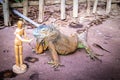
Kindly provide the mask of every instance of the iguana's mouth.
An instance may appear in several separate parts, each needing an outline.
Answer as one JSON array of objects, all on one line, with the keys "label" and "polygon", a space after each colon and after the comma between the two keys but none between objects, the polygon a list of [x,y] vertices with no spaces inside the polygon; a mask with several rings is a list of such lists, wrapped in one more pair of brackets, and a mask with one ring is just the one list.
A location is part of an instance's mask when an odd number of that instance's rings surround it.
[{"label": "iguana's mouth", "polygon": [[44,39],[40,38],[38,38],[37,37],[36,42],[40,44],[42,43]]}]

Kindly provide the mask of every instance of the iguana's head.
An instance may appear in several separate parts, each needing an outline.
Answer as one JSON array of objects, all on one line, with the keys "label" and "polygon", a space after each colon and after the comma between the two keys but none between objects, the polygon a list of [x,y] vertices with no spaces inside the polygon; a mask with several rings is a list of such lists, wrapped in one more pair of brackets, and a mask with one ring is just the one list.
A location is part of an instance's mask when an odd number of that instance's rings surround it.
[{"label": "iguana's head", "polygon": [[47,25],[43,24],[45,25],[42,25],[33,30],[33,34],[37,40],[39,40],[40,43],[41,41],[42,40],[49,35],[50,35],[50,32],[51,34],[54,29],[54,27],[50,25],[51,26]]}]

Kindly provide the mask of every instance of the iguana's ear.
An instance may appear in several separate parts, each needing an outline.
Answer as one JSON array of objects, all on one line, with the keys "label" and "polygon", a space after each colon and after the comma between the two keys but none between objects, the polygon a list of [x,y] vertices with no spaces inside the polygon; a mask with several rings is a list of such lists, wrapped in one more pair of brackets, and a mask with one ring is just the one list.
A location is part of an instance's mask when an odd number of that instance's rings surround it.
[{"label": "iguana's ear", "polygon": [[51,30],[52,30],[56,29],[54,25],[52,24],[49,25],[49,26]]}]

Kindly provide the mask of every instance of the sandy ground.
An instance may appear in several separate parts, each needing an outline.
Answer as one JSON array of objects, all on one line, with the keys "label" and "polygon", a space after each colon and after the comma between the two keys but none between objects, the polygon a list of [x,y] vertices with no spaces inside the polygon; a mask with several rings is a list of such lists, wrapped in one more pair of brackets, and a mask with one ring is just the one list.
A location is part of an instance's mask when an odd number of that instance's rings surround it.
[{"label": "sandy ground", "polygon": [[[48,51],[44,52],[44,54],[37,55],[34,53],[32,51],[31,47],[26,43],[23,44],[24,48],[23,53],[24,59],[27,57],[35,57],[39,59],[40,60],[34,63],[31,63],[24,60],[24,64],[25,62],[28,66],[28,70],[25,73],[17,75],[16,77],[10,78],[6,78],[3,80],[120,80],[120,50],[119,52],[120,46],[120,24],[119,26],[120,20],[120,15],[117,16],[114,16],[106,20],[106,21],[99,25],[91,27],[89,30],[88,35],[88,42],[95,52],[99,54],[104,55],[99,57],[102,61],[102,62],[97,61],[92,61],[87,55],[85,51],[86,50],[80,49],[82,50],[78,50],[73,54],[65,56],[60,55],[60,60],[64,67],[59,67],[59,69],[58,71],[54,71],[54,69],[49,65],[47,63],[50,59],[50,52]],[[14,34],[13,34],[16,28],[14,26],[12,27],[7,27],[3,29],[0,30],[0,40],[2,41],[0,45],[0,71],[9,70],[11,70],[14,64],[15,64],[14,45],[14,38],[15,38]],[[80,28],[61,27],[57,28],[60,29],[62,33],[69,34],[76,32],[77,28],[78,29]],[[91,44],[96,43],[100,45],[105,49],[109,51],[110,52],[107,52],[99,48],[95,47]],[[27,29],[26,31],[28,35],[28,37],[33,38],[32,31],[32,29]],[[35,44],[35,38],[31,44],[32,44],[33,47]]]}]

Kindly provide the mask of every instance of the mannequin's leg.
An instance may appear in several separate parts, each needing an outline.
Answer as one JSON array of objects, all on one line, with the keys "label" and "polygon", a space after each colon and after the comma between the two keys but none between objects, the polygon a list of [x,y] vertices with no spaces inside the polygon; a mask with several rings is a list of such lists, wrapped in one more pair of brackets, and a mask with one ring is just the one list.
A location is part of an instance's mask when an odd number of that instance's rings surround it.
[{"label": "mannequin's leg", "polygon": [[14,45],[16,46],[15,47],[14,50],[15,48],[15,53],[16,65],[19,66],[20,66],[19,59],[19,46]]},{"label": "mannequin's leg", "polygon": [[24,64],[23,63],[23,47],[21,46],[19,46],[19,55],[20,65]]}]

